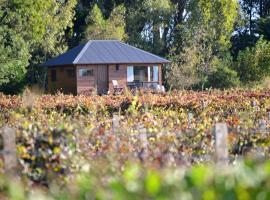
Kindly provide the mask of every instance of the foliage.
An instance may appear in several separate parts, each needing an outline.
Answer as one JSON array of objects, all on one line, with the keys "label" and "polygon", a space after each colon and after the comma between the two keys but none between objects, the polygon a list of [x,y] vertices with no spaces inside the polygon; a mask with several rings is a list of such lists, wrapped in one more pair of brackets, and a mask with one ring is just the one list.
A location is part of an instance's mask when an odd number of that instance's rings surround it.
[{"label": "foliage", "polygon": [[2,26],[0,26],[0,62],[1,66],[0,71],[0,91],[2,92],[9,93],[20,92],[23,87],[23,82],[25,77],[26,71],[26,67],[28,64],[28,60],[30,56],[27,45],[22,38],[10,30],[6,29]]},{"label": "foliage", "polygon": [[95,5],[92,10],[90,14],[86,19],[87,23],[87,27],[85,31],[85,40],[96,39],[111,39],[124,40],[125,38],[125,20],[124,22],[125,7],[122,5],[119,6],[112,11],[110,17],[106,20],[98,6],[99,5]]},{"label": "foliage", "polygon": [[255,31],[265,39],[268,41],[270,41],[270,31],[269,33],[270,27],[270,17],[266,18],[263,18],[258,21],[257,29]]},{"label": "foliage", "polygon": [[[217,186],[211,180],[205,189],[195,179],[202,177],[201,171],[207,174],[213,168],[201,167],[187,171],[184,179],[174,181],[173,175],[180,169],[189,168],[198,164],[205,165],[214,164],[214,145],[213,126],[218,122],[226,122],[229,130],[229,165],[239,162],[239,158],[264,160],[269,158],[270,153],[268,148],[270,143],[269,130],[270,94],[269,90],[211,90],[206,92],[180,91],[173,91],[169,94],[157,93],[152,93],[145,91],[138,92],[138,97],[127,94],[116,96],[68,96],[60,94],[53,96],[49,95],[32,97],[28,94],[24,96],[8,96],[1,94],[0,99],[0,126],[7,125],[17,130],[17,147],[21,170],[20,174],[26,191],[31,191],[34,186],[46,186],[52,198],[75,199],[74,195],[79,199],[88,194],[97,196],[101,199],[107,199],[108,195],[115,195],[115,199],[128,199],[135,196],[149,198],[166,197],[173,199],[174,195],[187,193],[196,190],[196,196],[208,188],[218,189],[216,195],[223,194]],[[16,195],[16,190],[11,188],[0,181],[0,195]],[[181,186],[182,181],[193,186],[187,187]],[[32,192],[23,192],[22,195],[33,194]],[[258,195],[254,191],[248,195]],[[129,162],[135,167],[128,167]],[[170,187],[170,193],[165,192]],[[185,171],[180,170],[182,176]],[[165,179],[167,173],[171,174]],[[260,187],[265,188],[260,183]]]},{"label": "foliage", "polygon": [[[21,200],[32,199],[74,199],[119,199],[179,199],[180,196],[183,199],[237,199],[267,199],[270,197],[269,190],[269,180],[270,176],[269,169],[269,162],[254,163],[257,161],[238,162],[235,166],[219,168],[212,166],[206,166],[196,165],[189,169],[180,168],[174,169],[169,168],[164,170],[146,169],[137,164],[128,165],[124,168],[121,176],[105,173],[107,174],[97,173],[95,176],[87,173],[83,173],[77,176],[73,181],[69,183],[67,187],[60,189],[58,185],[53,185],[45,191],[32,188],[30,193],[26,191],[18,180],[9,180],[1,177],[0,186],[1,190],[0,197],[12,200],[21,199]],[[98,176],[106,177],[107,181],[100,180]]]},{"label": "foliage", "polygon": [[47,184],[47,180],[54,180],[57,175],[59,179],[65,180],[66,175],[72,172],[72,159],[75,159],[74,154],[77,150],[76,143],[76,133],[73,129],[73,127],[68,127],[68,125],[62,125],[56,128],[42,126],[40,123],[29,124],[26,120],[19,128],[19,133],[17,136],[17,146],[18,154],[20,158],[20,162],[24,169],[24,173],[32,180],[39,183],[43,184]]},{"label": "foliage", "polygon": [[269,69],[270,63],[270,47],[269,42],[266,41],[262,39],[260,39],[254,48],[248,48],[245,50],[240,52],[238,56],[237,62],[236,69],[240,77],[240,80],[245,84],[251,83],[258,82],[262,81],[266,76],[269,76],[270,68]]},{"label": "foliage", "polygon": [[[225,51],[226,52],[230,46],[230,41],[231,35],[234,29],[234,25],[236,21],[238,14],[238,2],[235,0],[230,1],[224,0],[216,0],[212,1],[204,0],[199,0],[197,5],[198,9],[199,15],[195,15],[196,18],[192,18],[195,23],[202,23],[202,26],[205,28],[209,35],[208,38],[211,38],[212,43],[210,43],[212,50],[215,54],[221,54]],[[196,19],[201,19],[201,21]]]},{"label": "foliage", "polygon": [[0,40],[1,62],[0,85],[2,91],[9,93],[15,93],[20,91],[20,83],[23,81],[28,67],[30,63],[32,68],[28,69],[28,78],[31,73],[31,79],[37,78],[32,73],[34,69],[33,65],[40,64],[40,61],[47,59],[46,55],[55,55],[58,53],[63,51],[63,36],[65,33],[67,27],[71,27],[71,22],[73,15],[73,9],[77,0],[69,0],[61,3],[60,1],[50,0],[45,2],[40,0],[30,0],[26,1],[20,0],[14,0],[10,1],[4,0],[0,6],[0,29],[1,35]]},{"label": "foliage", "polygon": [[214,63],[215,69],[209,76],[207,82],[207,87],[218,88],[222,89],[227,88],[231,88],[239,86],[240,83],[239,78],[237,74],[237,72],[232,69],[231,68],[232,64],[232,60],[229,58],[227,59],[221,60],[217,59]]},{"label": "foliage", "polygon": [[[15,90],[14,85],[20,84],[23,80],[26,72],[26,67],[28,64],[28,60],[30,56],[28,49],[28,44],[24,40],[23,36],[17,34],[16,28],[10,26],[7,22],[11,21],[12,13],[11,16],[6,16],[7,11],[6,10],[6,6],[7,2],[1,2],[0,7],[0,18],[2,19],[0,22],[0,57],[1,61],[0,62],[1,66],[0,71],[0,92],[12,92],[12,90]],[[13,20],[16,22],[15,16],[13,16]]]},{"label": "foliage", "polygon": [[[229,3],[226,1],[206,1],[202,0],[194,3],[190,18],[184,23],[184,34],[185,38],[183,44],[181,53],[176,54],[173,52],[174,63],[171,71],[168,77],[169,81],[175,88],[191,87],[200,83],[203,89],[207,81],[213,73],[222,72],[216,69],[216,59],[220,62],[226,62],[231,44],[230,39],[238,13],[237,11],[238,5],[236,1],[230,1]],[[227,68],[227,73],[223,74],[223,76],[228,75],[227,80],[229,80],[232,74],[228,72],[230,70]],[[229,68],[232,67],[232,63],[227,63],[225,64],[230,64]],[[210,85],[215,86],[215,83]],[[233,78],[237,80],[237,77]]]}]

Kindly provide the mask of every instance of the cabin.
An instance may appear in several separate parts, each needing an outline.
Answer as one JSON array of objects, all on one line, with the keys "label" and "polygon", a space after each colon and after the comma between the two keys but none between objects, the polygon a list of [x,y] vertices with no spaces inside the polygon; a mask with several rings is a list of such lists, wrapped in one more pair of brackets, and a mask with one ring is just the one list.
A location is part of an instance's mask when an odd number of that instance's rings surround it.
[{"label": "cabin", "polygon": [[146,88],[155,85],[162,85],[162,65],[170,63],[170,61],[119,41],[113,40],[91,40],[86,43],[74,48],[59,56],[48,61],[40,66],[47,67],[47,92],[53,94],[60,91],[66,94],[75,94],[73,95],[85,94],[95,91],[99,94],[104,94],[110,91],[114,91],[115,83],[120,87],[135,88]]}]

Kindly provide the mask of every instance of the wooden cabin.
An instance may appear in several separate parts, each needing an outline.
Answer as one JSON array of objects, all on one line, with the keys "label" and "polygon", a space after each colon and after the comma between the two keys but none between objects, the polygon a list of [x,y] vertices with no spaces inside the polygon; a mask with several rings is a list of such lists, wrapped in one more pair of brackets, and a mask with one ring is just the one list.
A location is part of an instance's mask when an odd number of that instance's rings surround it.
[{"label": "wooden cabin", "polygon": [[84,44],[74,48],[63,54],[42,64],[43,67],[47,67],[48,71],[47,86],[47,92],[52,94],[60,91],[66,94],[83,94],[97,90],[98,94],[103,94],[114,89],[112,82],[116,80],[120,86],[132,88],[143,87],[149,87],[153,84],[157,84],[162,85],[162,65],[171,62],[167,60],[119,41],[111,40],[92,40]]}]

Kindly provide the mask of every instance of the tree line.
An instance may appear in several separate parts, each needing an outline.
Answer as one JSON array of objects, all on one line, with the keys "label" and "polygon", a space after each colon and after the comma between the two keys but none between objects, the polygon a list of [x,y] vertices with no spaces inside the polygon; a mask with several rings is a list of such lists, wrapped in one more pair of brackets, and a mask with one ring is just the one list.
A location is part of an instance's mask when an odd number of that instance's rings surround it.
[{"label": "tree line", "polygon": [[39,64],[66,51],[90,39],[118,39],[145,50],[172,60],[172,64],[164,67],[164,78],[167,88],[187,89],[216,88],[226,88],[238,86],[248,87],[262,83],[266,80],[270,73],[270,0],[264,0],[120,0],[0,0],[0,92],[9,93],[19,93],[27,85],[44,83],[46,78],[44,68],[38,67]]}]

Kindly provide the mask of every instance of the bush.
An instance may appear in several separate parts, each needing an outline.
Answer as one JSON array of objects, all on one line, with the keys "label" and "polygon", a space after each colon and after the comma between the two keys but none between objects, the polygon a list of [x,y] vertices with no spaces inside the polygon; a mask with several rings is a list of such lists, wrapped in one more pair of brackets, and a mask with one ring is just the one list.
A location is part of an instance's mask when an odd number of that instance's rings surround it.
[{"label": "bush", "polygon": [[239,52],[239,53],[236,64],[236,70],[240,76],[240,80],[243,84],[247,84],[261,81],[266,77],[270,75],[270,43],[262,39],[260,39],[254,48],[247,48],[246,50]]},{"label": "bush", "polygon": [[55,128],[43,126],[39,123],[32,124],[28,122],[24,122],[19,129],[19,133],[17,139],[17,148],[18,152],[19,160],[23,169],[23,173],[27,175],[30,179],[38,183],[46,185],[51,181],[57,178],[64,180],[66,174],[70,172],[72,164],[71,160],[74,159],[74,154],[77,150],[76,142],[76,134],[72,127],[67,125],[62,125]]},{"label": "bush", "polygon": [[229,67],[233,64],[232,63],[231,59],[219,60],[218,58],[215,62],[214,60],[214,65],[216,66],[215,70],[208,76],[208,80],[206,85],[209,87],[217,88],[222,89],[234,87],[238,86],[240,82],[236,71],[233,70]]}]

